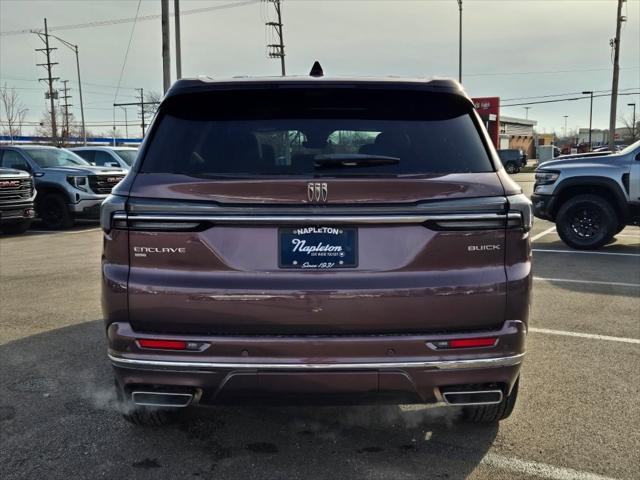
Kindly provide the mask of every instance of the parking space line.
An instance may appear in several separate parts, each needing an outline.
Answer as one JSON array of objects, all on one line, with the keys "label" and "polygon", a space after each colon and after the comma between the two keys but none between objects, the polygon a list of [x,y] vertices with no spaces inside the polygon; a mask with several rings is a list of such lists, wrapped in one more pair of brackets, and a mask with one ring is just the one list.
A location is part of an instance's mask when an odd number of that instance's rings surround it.
[{"label": "parking space line", "polygon": [[533,248],[532,250],[533,252],[552,253],[576,254],[597,255],[623,256],[640,257],[640,253],[633,253],[611,252],[588,251],[582,250],[569,250],[547,249],[541,249]]},{"label": "parking space line", "polygon": [[640,288],[640,284],[632,283],[614,282],[591,280],[564,279],[560,278],[535,277],[532,279],[538,281],[543,281],[561,283],[591,284],[600,285],[615,286],[635,288]]},{"label": "parking space line", "polygon": [[522,460],[517,458],[505,456],[488,452],[481,461],[481,464],[494,468],[497,468],[534,477],[555,480],[615,480],[611,477],[608,477],[588,472],[580,471],[569,468],[559,467],[547,464],[531,461]]},{"label": "parking space line", "polygon": [[554,335],[567,336],[599,340],[614,341],[623,343],[640,344],[640,339],[624,337],[617,337],[595,334],[555,330],[542,328],[531,327],[527,331],[534,333],[538,333]]},{"label": "parking space line", "polygon": [[50,234],[79,234],[89,232],[99,231],[100,230],[99,226],[94,228],[80,230],[68,231],[63,231],[41,230],[29,230],[29,233]]},{"label": "parking space line", "polygon": [[543,237],[544,236],[553,232],[555,232],[556,228],[557,227],[553,226],[536,235],[531,238],[531,242],[533,242]]}]

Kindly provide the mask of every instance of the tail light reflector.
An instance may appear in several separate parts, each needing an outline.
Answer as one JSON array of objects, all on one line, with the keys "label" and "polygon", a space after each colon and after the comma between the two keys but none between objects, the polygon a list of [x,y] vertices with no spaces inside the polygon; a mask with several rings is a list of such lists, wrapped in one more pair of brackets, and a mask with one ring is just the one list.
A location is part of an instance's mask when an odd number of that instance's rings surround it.
[{"label": "tail light reflector", "polygon": [[166,340],[144,339],[139,339],[138,342],[139,346],[143,348],[165,349],[176,350],[187,350],[187,342],[183,341]]},{"label": "tail light reflector", "polygon": [[493,337],[487,337],[483,338],[457,339],[449,341],[449,348],[463,348],[486,347],[490,347],[496,345],[497,338]]}]

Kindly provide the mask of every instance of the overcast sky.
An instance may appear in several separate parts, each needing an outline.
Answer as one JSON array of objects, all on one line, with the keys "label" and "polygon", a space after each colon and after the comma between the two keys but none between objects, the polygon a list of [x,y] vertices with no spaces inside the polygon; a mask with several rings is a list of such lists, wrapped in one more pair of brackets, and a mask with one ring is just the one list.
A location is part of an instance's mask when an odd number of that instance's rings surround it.
[{"label": "overcast sky", "polygon": [[[497,96],[508,99],[610,89],[612,73],[609,39],[615,35],[616,0],[463,0],[463,84],[470,96]],[[458,9],[456,0],[356,0],[283,0],[283,20],[288,74],[307,74],[314,60],[319,59],[328,75],[458,76]],[[233,0],[181,0],[183,76],[279,75],[280,63],[265,56],[266,29],[263,22],[272,8],[260,1],[229,8],[190,14],[189,10],[231,4]],[[45,109],[44,86],[39,86],[36,78],[45,76],[43,68],[34,65],[43,62],[43,55],[33,50],[43,45],[35,34],[7,34],[20,29],[42,28],[44,16],[52,27],[135,17],[138,0],[66,1],[0,0],[0,67],[0,83],[16,87],[29,110],[27,120],[39,121]],[[112,122],[114,98],[132,28],[133,22],[55,31],[51,32],[79,46],[87,121],[92,131],[102,131],[95,124]],[[141,20],[136,23],[117,101],[134,101],[135,87],[162,91],[161,36],[160,19]],[[628,0],[622,10],[627,17],[622,34],[620,88],[623,92],[640,91],[640,0]],[[588,126],[589,101],[578,101],[533,105],[527,115],[538,122],[538,131],[563,133],[564,115],[568,115],[568,129]],[[74,111],[79,119],[75,62],[72,52],[59,45],[53,55],[55,76],[69,80]],[[608,128],[610,100],[606,97],[594,99],[594,128]],[[635,101],[640,117],[640,93],[620,97],[618,112],[630,119],[631,108],[626,105]],[[160,0],[141,0],[139,17],[160,13]],[[502,115],[525,117],[523,106],[502,108]],[[129,122],[136,116],[136,108],[128,108]],[[124,120],[121,109],[116,113],[118,121]]]}]

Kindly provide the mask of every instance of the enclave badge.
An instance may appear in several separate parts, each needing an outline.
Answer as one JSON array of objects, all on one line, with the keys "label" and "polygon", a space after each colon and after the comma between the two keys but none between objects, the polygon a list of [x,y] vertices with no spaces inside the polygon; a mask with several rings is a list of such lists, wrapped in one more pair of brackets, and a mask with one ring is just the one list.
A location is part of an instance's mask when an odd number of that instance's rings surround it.
[{"label": "enclave badge", "polygon": [[328,188],[327,183],[321,182],[312,182],[307,184],[307,190],[308,200],[311,202],[326,202],[328,195]]}]

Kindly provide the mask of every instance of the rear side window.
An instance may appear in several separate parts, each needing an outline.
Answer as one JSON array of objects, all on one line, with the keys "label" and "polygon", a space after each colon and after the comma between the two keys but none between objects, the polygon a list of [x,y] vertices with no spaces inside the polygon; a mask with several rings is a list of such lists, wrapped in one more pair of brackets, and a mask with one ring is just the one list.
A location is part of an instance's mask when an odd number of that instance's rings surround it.
[{"label": "rear side window", "polygon": [[143,173],[177,173],[198,176],[244,177],[249,176],[401,176],[492,171],[493,168],[472,113],[472,105],[458,96],[401,91],[375,91],[319,89],[315,90],[290,90],[227,92],[173,97],[163,105],[141,168]]}]

